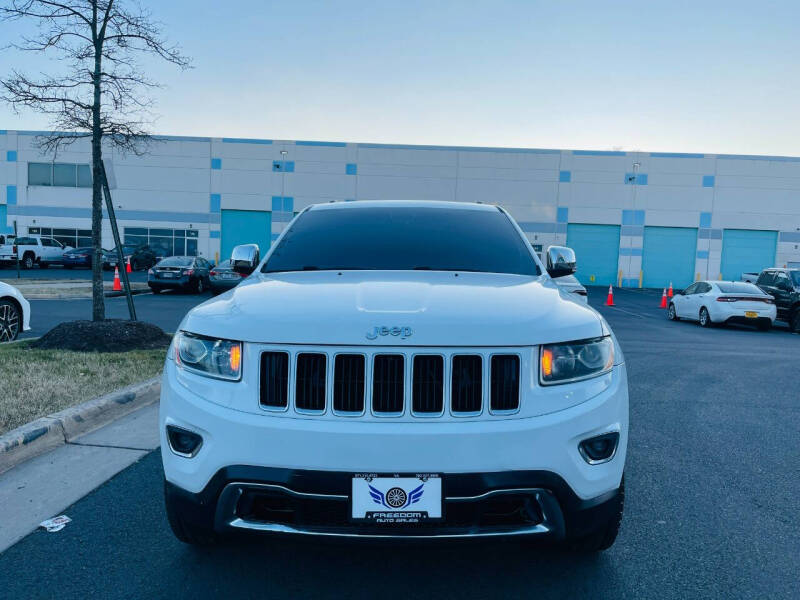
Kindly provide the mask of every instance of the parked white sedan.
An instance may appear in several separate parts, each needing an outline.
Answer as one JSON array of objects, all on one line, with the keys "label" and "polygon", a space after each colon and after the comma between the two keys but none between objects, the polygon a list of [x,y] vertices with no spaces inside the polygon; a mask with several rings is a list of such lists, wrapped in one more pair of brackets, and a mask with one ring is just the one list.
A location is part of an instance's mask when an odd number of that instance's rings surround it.
[{"label": "parked white sedan", "polygon": [[26,331],[30,329],[29,323],[30,315],[30,305],[17,288],[0,281],[0,343],[4,342],[13,341],[18,336],[21,331]]},{"label": "parked white sedan", "polygon": [[698,321],[701,326],[708,327],[714,324],[729,323],[741,323],[754,325],[763,330],[768,330],[776,317],[776,307],[773,299],[751,283],[728,281],[700,281],[693,284],[683,291],[676,294],[671,300],[668,307],[668,318],[672,320],[686,319]]}]

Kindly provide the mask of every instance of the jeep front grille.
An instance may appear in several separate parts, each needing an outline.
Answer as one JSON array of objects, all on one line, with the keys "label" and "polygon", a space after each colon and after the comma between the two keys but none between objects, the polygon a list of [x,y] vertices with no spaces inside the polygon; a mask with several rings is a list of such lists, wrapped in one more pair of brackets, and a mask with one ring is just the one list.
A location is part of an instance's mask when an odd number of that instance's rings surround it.
[{"label": "jeep front grille", "polygon": [[514,350],[499,351],[484,349],[444,349],[440,351],[426,348],[374,348],[358,347],[342,348],[285,346],[275,350],[264,347],[259,356],[259,399],[261,408],[269,410],[292,411],[296,413],[345,417],[404,417],[433,418],[448,415],[455,417],[500,416],[514,413],[520,409],[521,364],[525,355],[525,369],[530,368],[530,350],[521,355]]}]

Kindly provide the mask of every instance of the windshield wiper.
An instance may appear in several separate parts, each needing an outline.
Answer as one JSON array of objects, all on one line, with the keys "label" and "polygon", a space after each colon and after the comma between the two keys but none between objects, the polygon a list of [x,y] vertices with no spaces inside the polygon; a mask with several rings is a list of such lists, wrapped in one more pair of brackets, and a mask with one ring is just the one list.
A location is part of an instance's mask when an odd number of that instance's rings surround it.
[{"label": "windshield wiper", "polygon": [[416,266],[411,269],[414,270],[438,271],[455,272],[482,272],[481,270],[477,269],[462,268],[442,267]]}]

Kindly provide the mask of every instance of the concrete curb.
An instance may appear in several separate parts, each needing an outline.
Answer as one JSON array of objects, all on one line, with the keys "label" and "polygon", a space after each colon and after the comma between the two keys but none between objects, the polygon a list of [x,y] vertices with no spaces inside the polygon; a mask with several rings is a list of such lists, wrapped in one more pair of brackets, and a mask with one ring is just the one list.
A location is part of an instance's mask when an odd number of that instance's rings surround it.
[{"label": "concrete curb", "polygon": [[160,384],[161,376],[157,377],[126,387],[36,420],[6,433],[0,436],[0,473],[42,453],[69,442],[79,436],[94,430],[133,411],[158,401],[160,396]]}]

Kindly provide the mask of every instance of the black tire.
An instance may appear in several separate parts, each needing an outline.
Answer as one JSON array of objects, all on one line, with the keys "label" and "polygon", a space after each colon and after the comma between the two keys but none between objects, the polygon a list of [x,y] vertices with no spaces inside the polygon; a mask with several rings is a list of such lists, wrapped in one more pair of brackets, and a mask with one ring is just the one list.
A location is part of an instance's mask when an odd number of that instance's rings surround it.
[{"label": "black tire", "polygon": [[789,319],[789,326],[790,330],[794,333],[800,333],[800,308],[796,309],[792,312]]},{"label": "black tire", "polygon": [[140,266],[141,266],[138,260],[134,260],[132,261],[131,262],[131,267],[132,271],[136,271],[140,270]]},{"label": "black tire", "polygon": [[764,331],[765,332],[770,330],[771,328],[771,323],[770,321],[767,321],[763,322],[759,322],[757,326],[760,331]]},{"label": "black tire", "polygon": [[21,268],[27,270],[32,269],[35,264],[34,255],[30,253],[26,253],[22,258],[20,263]]},{"label": "black tire", "polygon": [[194,292],[197,294],[202,294],[205,290],[205,283],[202,277],[198,277],[195,284],[194,288]]},{"label": "black tire", "polygon": [[667,316],[669,320],[675,321],[679,321],[680,319],[677,315],[675,308],[674,303],[670,303],[668,309],[668,311]]},{"label": "black tire", "polygon": [[158,294],[162,291],[161,288],[152,286],[150,286],[150,288],[153,294]]},{"label": "black tire", "polygon": [[15,340],[19,334],[22,326],[22,314],[17,304],[10,300],[0,300],[0,343],[5,342],[9,342]]},{"label": "black tire", "polygon": [[46,269],[49,267],[49,263],[40,261],[39,264],[40,269]]},{"label": "black tire", "polygon": [[65,269],[71,269],[74,267],[71,265],[64,264],[63,267]]},{"label": "black tire", "polygon": [[184,543],[195,546],[207,546],[214,545],[218,540],[218,536],[212,528],[201,527],[195,524],[191,524],[181,517],[178,507],[174,503],[167,491],[165,481],[164,488],[164,492],[165,506],[168,522],[173,533],[178,540]]},{"label": "black tire", "polygon": [[712,322],[710,316],[706,307],[701,307],[699,314],[699,323],[701,327],[707,328],[712,326]]},{"label": "black tire", "polygon": [[613,545],[618,535],[622,521],[624,506],[625,484],[623,475],[618,495],[615,501],[616,505],[613,514],[607,521],[603,523],[593,532],[587,535],[567,541],[567,546],[571,551],[579,553],[594,553],[606,550]]}]

